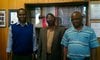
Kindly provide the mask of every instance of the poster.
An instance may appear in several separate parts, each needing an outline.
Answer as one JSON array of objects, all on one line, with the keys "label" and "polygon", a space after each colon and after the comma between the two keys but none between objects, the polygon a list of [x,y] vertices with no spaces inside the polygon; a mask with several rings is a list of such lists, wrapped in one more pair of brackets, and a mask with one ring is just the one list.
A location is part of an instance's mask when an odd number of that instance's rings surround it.
[{"label": "poster", "polygon": [[0,10],[0,27],[5,27],[6,26],[5,19],[5,10]]}]

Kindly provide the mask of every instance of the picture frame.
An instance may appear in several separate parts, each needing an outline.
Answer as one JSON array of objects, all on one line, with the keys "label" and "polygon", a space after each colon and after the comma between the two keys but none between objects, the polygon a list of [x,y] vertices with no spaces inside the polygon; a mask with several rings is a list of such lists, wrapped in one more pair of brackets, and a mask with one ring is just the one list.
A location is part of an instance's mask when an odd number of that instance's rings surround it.
[{"label": "picture frame", "polygon": [[5,27],[6,25],[6,10],[4,9],[0,9],[0,27]]},{"label": "picture frame", "polygon": [[100,22],[91,22],[91,27],[94,31],[95,32],[97,37],[100,37],[100,33],[97,32],[100,32],[100,28],[99,25],[100,27]]},{"label": "picture frame", "polygon": [[92,20],[97,19],[95,20],[100,20],[100,16],[99,18],[100,14],[100,2],[97,1],[93,2],[95,1],[91,2],[90,3],[90,19]]},{"label": "picture frame", "polygon": [[9,18],[9,27],[12,23],[13,24],[18,22],[17,13],[17,9],[10,9],[8,10]]}]

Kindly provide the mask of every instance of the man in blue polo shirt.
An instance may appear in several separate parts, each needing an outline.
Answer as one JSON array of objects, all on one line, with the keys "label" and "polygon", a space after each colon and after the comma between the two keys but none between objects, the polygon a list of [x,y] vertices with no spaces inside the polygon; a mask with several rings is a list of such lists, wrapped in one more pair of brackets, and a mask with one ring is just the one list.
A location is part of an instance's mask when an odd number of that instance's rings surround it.
[{"label": "man in blue polo shirt", "polygon": [[[97,51],[94,49],[99,46],[99,44],[97,40],[97,38],[94,31],[92,30],[94,29],[89,28],[91,27],[85,26],[83,25],[83,21],[82,14],[80,12],[76,11],[73,13],[72,12],[71,19],[73,26],[71,28],[67,29],[65,33],[61,42],[61,43],[64,47],[64,60],[85,60],[89,60],[91,52],[91,51],[93,52]],[[92,54],[92,56],[95,56],[95,54]],[[95,58],[92,60],[97,60]],[[67,55],[67,59],[66,58]]]},{"label": "man in blue polo shirt", "polygon": [[20,10],[19,8],[17,12],[18,18],[19,21],[16,23],[12,25],[11,26],[9,31],[8,40],[7,53],[8,57],[11,56],[11,51],[12,53],[12,60],[32,60],[32,56],[33,52],[35,52],[37,48],[36,47],[36,41],[35,37],[36,39],[35,34],[35,26],[34,28],[33,24],[29,23],[27,23],[26,16],[26,10],[22,8]]}]

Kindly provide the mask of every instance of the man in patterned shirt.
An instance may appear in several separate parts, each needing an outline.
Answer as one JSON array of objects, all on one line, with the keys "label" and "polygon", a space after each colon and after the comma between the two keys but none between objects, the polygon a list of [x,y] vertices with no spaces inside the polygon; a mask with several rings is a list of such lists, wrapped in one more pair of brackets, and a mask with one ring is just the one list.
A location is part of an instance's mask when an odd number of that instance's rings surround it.
[{"label": "man in patterned shirt", "polygon": [[[85,26],[83,24],[83,18],[81,13],[77,11],[76,11],[72,13],[71,17],[71,21],[73,25],[71,28],[67,29],[62,39],[61,43],[64,47],[64,58],[63,56],[64,60],[67,60],[89,60],[90,56],[93,56],[94,58],[95,54],[91,54],[91,51],[95,53],[96,50],[94,49],[99,46],[99,44],[97,40],[97,38],[94,31],[92,30],[94,29],[89,28],[91,27]],[[97,60],[95,58],[92,60]],[[66,59],[66,55],[67,55],[67,59]]]}]

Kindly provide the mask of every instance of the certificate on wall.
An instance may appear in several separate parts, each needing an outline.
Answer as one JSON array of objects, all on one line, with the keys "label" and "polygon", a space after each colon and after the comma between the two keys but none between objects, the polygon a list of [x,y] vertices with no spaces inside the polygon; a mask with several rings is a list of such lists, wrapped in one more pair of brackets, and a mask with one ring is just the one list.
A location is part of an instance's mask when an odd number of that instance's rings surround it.
[{"label": "certificate on wall", "polygon": [[100,19],[100,3],[98,2],[96,3],[90,3],[90,19]]},{"label": "certificate on wall", "polygon": [[9,25],[14,24],[18,22],[17,13],[17,9],[10,9],[9,12]]},{"label": "certificate on wall", "polygon": [[13,24],[17,22],[18,22],[17,13],[18,12],[11,12],[11,24]]},{"label": "certificate on wall", "polygon": [[91,23],[91,27],[93,28],[95,32],[97,37],[100,37],[100,23]]}]

